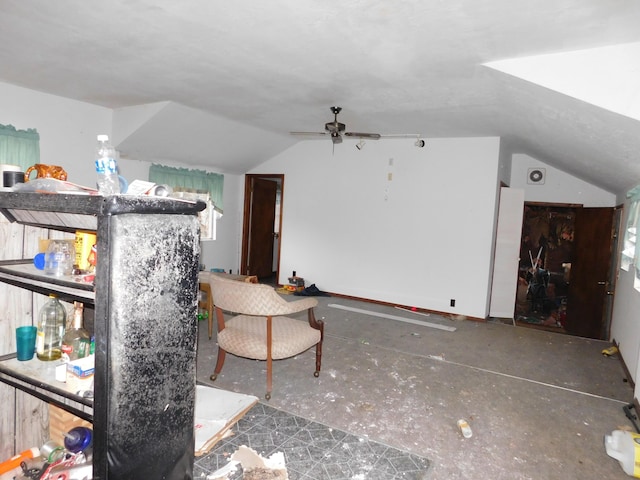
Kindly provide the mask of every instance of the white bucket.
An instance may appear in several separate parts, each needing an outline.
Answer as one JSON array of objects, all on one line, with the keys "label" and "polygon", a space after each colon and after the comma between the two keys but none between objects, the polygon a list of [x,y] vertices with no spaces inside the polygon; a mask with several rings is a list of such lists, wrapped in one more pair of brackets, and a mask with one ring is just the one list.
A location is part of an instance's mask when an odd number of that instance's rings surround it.
[{"label": "white bucket", "polygon": [[630,432],[621,430],[615,430],[609,435],[605,435],[604,440],[606,452],[609,456],[619,461],[624,472],[636,478],[640,478],[640,434]]}]

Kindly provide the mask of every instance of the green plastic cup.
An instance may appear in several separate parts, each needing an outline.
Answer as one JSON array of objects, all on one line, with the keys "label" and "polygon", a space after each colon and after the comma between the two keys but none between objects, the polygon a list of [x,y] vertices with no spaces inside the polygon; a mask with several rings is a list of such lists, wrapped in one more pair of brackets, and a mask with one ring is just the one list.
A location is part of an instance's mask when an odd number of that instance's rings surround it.
[{"label": "green plastic cup", "polygon": [[17,361],[27,361],[33,358],[35,351],[36,336],[37,328],[34,326],[22,326],[16,328]]}]

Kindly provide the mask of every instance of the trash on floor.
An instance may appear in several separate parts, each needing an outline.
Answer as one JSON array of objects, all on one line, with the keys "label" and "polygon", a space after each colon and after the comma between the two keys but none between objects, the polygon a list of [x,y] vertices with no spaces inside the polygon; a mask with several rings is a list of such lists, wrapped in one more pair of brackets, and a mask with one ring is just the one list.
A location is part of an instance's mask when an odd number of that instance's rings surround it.
[{"label": "trash on floor", "polygon": [[614,430],[610,435],[606,435],[604,440],[606,452],[609,456],[619,461],[620,465],[625,473],[640,479],[640,468],[636,467],[640,464],[640,446],[638,443],[640,440],[640,434],[636,434],[628,431],[618,430]]},{"label": "trash on floor", "polygon": [[284,480],[288,479],[288,474],[285,465],[284,452],[276,452],[266,459],[250,448],[243,445],[232,455],[231,459],[239,462],[242,466],[244,475],[243,480],[265,480],[269,479],[278,480]]},{"label": "trash on floor", "polygon": [[260,455],[254,450],[244,445],[242,445],[232,454],[229,463],[215,472],[207,476],[207,480],[224,480],[228,479],[230,475],[236,472],[238,466],[242,466],[243,476],[243,480],[287,480],[289,477],[286,469],[284,456],[284,452],[276,452],[266,459]]},{"label": "trash on floor", "polygon": [[293,294],[297,296],[329,296],[331,295],[325,292],[324,292],[317,288],[315,284],[313,284],[308,287],[300,289],[299,287],[297,291],[296,292],[295,290]]},{"label": "trash on floor", "polygon": [[472,431],[470,426],[466,420],[462,419],[458,420],[457,424],[464,438],[471,438],[472,436]]},{"label": "trash on floor", "polygon": [[607,356],[612,356],[618,353],[618,348],[614,346],[607,348],[602,350],[602,355]]},{"label": "trash on floor", "polygon": [[430,313],[427,313],[419,311],[417,307],[405,308],[406,307],[396,306],[394,308],[401,310],[410,312],[416,314],[426,316],[430,316]]},{"label": "trash on floor", "polygon": [[259,399],[254,396],[241,394],[201,385],[196,385],[195,423],[195,455],[200,456],[207,453],[222,439],[232,434],[231,428]]}]

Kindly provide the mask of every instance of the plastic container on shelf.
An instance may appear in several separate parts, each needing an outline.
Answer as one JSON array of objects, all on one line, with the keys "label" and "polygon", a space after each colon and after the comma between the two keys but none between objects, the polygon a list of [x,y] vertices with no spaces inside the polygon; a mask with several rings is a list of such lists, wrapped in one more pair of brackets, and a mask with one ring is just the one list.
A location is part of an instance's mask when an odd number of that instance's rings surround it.
[{"label": "plastic container on shelf", "polygon": [[66,313],[64,308],[54,294],[50,294],[48,302],[42,307],[39,313],[37,334],[36,341],[36,353],[39,360],[48,361],[60,359],[62,355],[62,341],[65,332],[66,318]]},{"label": "plastic container on shelf", "polygon": [[75,258],[75,250],[73,240],[50,240],[45,256],[44,269],[45,274],[57,276],[71,275],[73,271],[73,267]]},{"label": "plastic container on shelf", "polygon": [[98,144],[96,152],[95,166],[97,177],[97,187],[100,194],[105,196],[119,194],[120,192],[120,180],[117,171],[117,159],[118,155],[115,149],[109,141],[108,135],[97,135]]}]

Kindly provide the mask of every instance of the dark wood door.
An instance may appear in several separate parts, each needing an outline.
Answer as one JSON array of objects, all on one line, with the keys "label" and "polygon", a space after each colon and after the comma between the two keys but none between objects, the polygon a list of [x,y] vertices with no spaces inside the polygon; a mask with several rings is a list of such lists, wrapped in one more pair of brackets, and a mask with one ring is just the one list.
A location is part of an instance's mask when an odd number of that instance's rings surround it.
[{"label": "dark wood door", "polygon": [[270,277],[273,272],[273,260],[275,213],[277,186],[277,181],[253,177],[251,181],[251,194],[249,228],[248,245],[248,255],[247,274],[255,275],[259,278]]},{"label": "dark wood door", "polygon": [[571,269],[571,277],[568,296],[567,315],[565,327],[568,333],[585,337],[606,340],[608,336],[609,320],[606,313],[607,297],[609,290],[608,280],[612,266],[613,228],[614,208],[577,208],[575,218],[574,254]]}]

